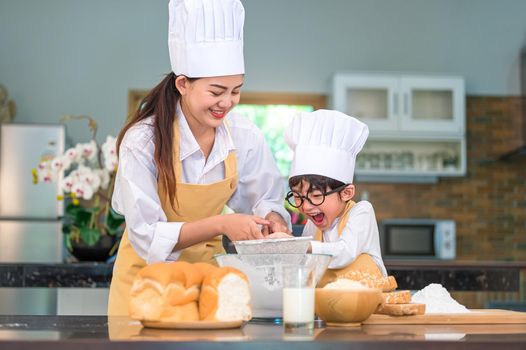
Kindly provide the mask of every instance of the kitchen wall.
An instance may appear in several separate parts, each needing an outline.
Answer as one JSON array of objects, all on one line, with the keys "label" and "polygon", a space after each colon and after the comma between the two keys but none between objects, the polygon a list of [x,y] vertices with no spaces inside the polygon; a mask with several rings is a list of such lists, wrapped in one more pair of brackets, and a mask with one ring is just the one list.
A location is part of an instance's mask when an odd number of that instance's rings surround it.
[{"label": "kitchen wall", "polygon": [[[468,95],[517,95],[519,91],[518,72],[518,52],[526,43],[526,1],[515,0],[243,0],[246,9],[245,46],[247,69],[245,91],[274,91],[328,93],[330,76],[337,70],[422,72],[459,74],[465,77]],[[100,137],[119,130],[127,114],[127,93],[130,88],[146,89],[152,87],[170,69],[167,48],[167,0],[45,0],[1,0],[0,8],[0,83],[6,85],[18,106],[17,122],[54,122],[64,114],[90,114],[100,122]],[[85,124],[77,123],[68,125],[68,134],[76,141],[88,138]]]}]

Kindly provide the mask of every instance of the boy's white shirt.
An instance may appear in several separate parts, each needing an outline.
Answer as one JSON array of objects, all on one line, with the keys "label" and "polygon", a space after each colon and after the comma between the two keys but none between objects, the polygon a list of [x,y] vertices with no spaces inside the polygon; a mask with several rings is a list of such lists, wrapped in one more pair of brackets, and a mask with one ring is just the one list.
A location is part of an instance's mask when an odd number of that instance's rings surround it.
[{"label": "boy's white shirt", "polygon": [[[370,202],[366,201],[360,201],[354,205],[348,214],[349,218],[341,235],[338,235],[338,224],[342,218],[337,218],[331,227],[323,232],[323,242],[313,241],[311,243],[313,254],[329,254],[333,256],[329,268],[335,269],[345,267],[354,261],[360,254],[365,253],[370,255],[386,277],[387,273],[381,255],[378,227],[374,210]],[[302,236],[314,236],[318,228],[309,220],[305,226]]]}]

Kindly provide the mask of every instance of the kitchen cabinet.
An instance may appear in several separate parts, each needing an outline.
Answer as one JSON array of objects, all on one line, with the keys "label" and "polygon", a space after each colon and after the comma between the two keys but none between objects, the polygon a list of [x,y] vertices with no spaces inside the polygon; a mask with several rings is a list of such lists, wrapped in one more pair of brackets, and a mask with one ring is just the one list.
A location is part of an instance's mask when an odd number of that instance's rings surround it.
[{"label": "kitchen cabinet", "polygon": [[390,182],[436,182],[441,176],[463,176],[466,172],[465,105],[464,79],[460,77],[364,73],[339,73],[333,77],[332,108],[357,118],[366,123],[370,130],[370,137],[357,159],[356,174],[359,181]]},{"label": "kitchen cabinet", "polygon": [[358,182],[420,182],[425,183],[436,182],[439,177],[448,177],[461,176],[466,173],[466,143],[464,138],[430,137],[426,139],[393,136],[388,138],[384,137],[370,137],[357,157],[355,173]]},{"label": "kitchen cabinet", "polygon": [[465,131],[465,103],[464,80],[459,77],[365,74],[336,74],[333,79],[332,107],[336,109],[359,119],[367,123],[373,136],[410,134],[417,135],[463,135]]}]

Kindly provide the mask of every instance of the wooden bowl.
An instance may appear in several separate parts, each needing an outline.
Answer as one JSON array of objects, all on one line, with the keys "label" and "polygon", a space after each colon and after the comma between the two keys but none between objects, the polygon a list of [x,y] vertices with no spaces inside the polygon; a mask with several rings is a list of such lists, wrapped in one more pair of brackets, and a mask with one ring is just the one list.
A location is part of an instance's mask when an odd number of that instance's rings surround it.
[{"label": "wooden bowl", "polygon": [[315,295],[315,311],[318,316],[329,324],[339,325],[345,325],[354,324],[358,325],[370,316],[382,302],[382,292],[378,289],[338,289],[316,288]]}]

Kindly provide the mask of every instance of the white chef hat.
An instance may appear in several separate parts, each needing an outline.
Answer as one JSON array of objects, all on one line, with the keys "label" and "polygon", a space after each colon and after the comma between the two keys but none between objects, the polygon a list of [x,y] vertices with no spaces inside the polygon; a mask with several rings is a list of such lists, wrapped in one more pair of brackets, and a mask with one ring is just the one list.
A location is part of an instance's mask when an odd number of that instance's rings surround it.
[{"label": "white chef hat", "polygon": [[177,75],[181,74],[193,78],[244,74],[243,41],[244,9],[239,0],[169,0],[169,37],[168,44],[172,71]]},{"label": "white chef hat", "polygon": [[285,140],[294,153],[291,169],[289,177],[311,174],[325,176],[347,184],[352,183],[356,157],[365,143],[369,133],[367,125],[357,119],[337,111],[321,109],[313,112],[302,112],[297,115],[285,131]]}]

